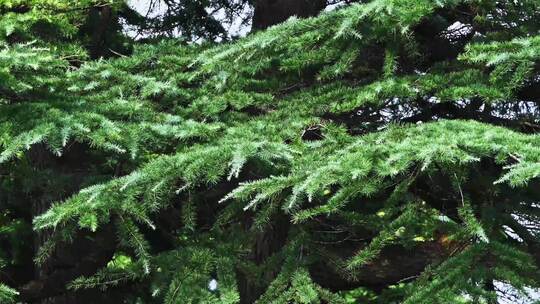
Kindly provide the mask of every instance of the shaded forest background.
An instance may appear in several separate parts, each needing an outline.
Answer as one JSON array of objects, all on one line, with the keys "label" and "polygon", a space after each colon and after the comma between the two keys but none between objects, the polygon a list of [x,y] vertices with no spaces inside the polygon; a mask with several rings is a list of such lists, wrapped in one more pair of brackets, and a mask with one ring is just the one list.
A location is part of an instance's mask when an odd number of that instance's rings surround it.
[{"label": "shaded forest background", "polygon": [[[149,1],[143,5],[119,1],[9,0],[0,3],[0,185],[1,303],[320,303],[533,303],[538,299],[540,251],[539,227],[540,99],[540,3],[536,1],[439,1],[215,0]],[[233,23],[250,29],[242,39],[229,29]]]}]

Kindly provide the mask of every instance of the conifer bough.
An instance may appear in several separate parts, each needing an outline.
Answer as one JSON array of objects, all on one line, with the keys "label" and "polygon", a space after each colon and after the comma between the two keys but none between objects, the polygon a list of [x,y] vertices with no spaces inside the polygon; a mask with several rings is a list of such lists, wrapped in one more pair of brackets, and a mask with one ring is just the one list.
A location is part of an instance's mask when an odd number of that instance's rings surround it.
[{"label": "conifer bough", "polygon": [[[132,55],[90,62],[76,46],[37,39],[22,21],[44,18],[69,38],[73,16],[42,17],[51,7],[35,5],[29,11],[11,14],[0,23],[0,151],[2,183],[0,235],[12,233],[17,221],[17,199],[32,197],[55,203],[41,209],[31,225],[42,241],[31,256],[48,273],[19,286],[1,277],[0,302],[41,300],[67,293],[83,299],[84,292],[101,288],[109,299],[133,303],[494,303],[501,299],[533,301],[540,284],[540,113],[540,2],[533,0],[512,1],[464,0],[375,0],[351,5],[307,19],[293,19],[230,43],[193,45],[171,40],[137,45]],[[79,252],[74,261],[57,264],[64,252]],[[28,194],[20,185],[46,192]],[[49,5],[62,7],[64,1],[50,1]],[[1,256],[13,259],[13,249]]]}]

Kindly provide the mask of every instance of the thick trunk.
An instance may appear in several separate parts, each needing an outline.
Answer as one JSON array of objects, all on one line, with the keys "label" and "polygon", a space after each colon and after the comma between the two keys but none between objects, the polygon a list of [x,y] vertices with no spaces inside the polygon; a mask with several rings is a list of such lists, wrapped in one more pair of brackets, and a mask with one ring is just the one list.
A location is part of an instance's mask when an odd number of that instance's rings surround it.
[{"label": "thick trunk", "polygon": [[98,58],[104,56],[109,51],[105,48],[106,44],[106,33],[111,24],[113,20],[112,13],[112,9],[108,6],[104,6],[99,8],[94,8],[93,14],[98,15],[94,17],[98,21],[94,21],[95,25],[92,33],[92,37],[90,49],[91,57],[94,58]]},{"label": "thick trunk", "polygon": [[[334,269],[341,268],[337,265],[331,265],[336,261],[340,261],[334,256],[328,256],[328,263],[319,263],[310,268],[310,272],[314,281],[324,287],[334,291],[349,290],[361,287],[368,287],[374,291],[379,292],[391,285],[416,279],[424,270],[429,265],[440,261],[449,254],[450,248],[445,246],[439,242],[435,241],[431,242],[427,242],[413,249],[408,249],[398,245],[389,246],[383,250],[378,258],[357,270],[355,274],[354,279],[350,278],[345,278]],[[346,255],[342,259],[352,255],[354,253],[345,251],[337,253],[335,255]]]},{"label": "thick trunk", "polygon": [[19,288],[20,294],[19,299],[24,303],[57,304],[79,303],[80,304],[100,302],[104,304],[109,303],[116,303],[116,298],[104,296],[100,290],[67,291],[66,285],[73,280],[81,276],[89,276],[95,273],[99,269],[105,266],[114,253],[115,243],[114,232],[111,225],[104,227],[97,233],[88,233],[79,235],[73,244],[62,245],[57,248],[53,257],[46,263],[46,267],[40,267],[36,279],[31,281]]},{"label": "thick trunk", "polygon": [[[32,217],[38,216],[46,211],[50,206],[52,202],[61,198],[58,190],[54,186],[47,183],[39,188],[35,189],[34,198],[31,203],[31,207]],[[42,180],[49,180],[45,175],[49,175],[48,168],[54,162],[54,158],[44,145],[37,145],[29,151],[29,158],[37,175],[43,176]],[[34,283],[44,279],[52,269],[49,261],[47,261],[41,265],[36,265],[34,273],[34,280],[25,285],[31,292],[43,289],[43,286],[38,286]],[[51,235],[49,231],[34,231],[33,237],[34,256],[37,256],[40,249]],[[45,304],[53,303],[50,299],[44,298],[40,298],[38,303]],[[21,300],[25,301],[25,291],[23,288]]]},{"label": "thick trunk", "polygon": [[[287,216],[280,215],[275,218],[268,230],[257,235],[253,249],[253,250],[249,258],[254,263],[259,265],[269,258],[283,247],[287,241],[287,237],[290,227],[290,222]],[[238,285],[241,298],[241,304],[247,304],[254,303],[265,291],[264,287],[250,278],[249,274],[241,272],[238,273],[239,280]],[[273,280],[280,270],[279,268],[275,269],[272,269],[264,273],[264,280]]]},{"label": "thick trunk", "polygon": [[323,10],[327,5],[326,0],[255,0],[255,8],[252,25],[253,30],[261,30],[282,22],[292,16],[296,16],[302,18],[315,16]]},{"label": "thick trunk", "polygon": [[[95,303],[100,291],[72,292],[66,290],[66,285],[71,281],[82,275],[88,276],[105,265],[112,257],[116,243],[111,227],[104,227],[97,233],[82,233],[77,236],[72,244],[64,244],[57,247],[51,257],[41,265],[36,265],[33,277],[30,281],[19,287],[20,295],[19,299],[24,303],[55,304],[74,303]],[[78,190],[84,181],[90,174],[88,165],[84,160],[89,160],[85,147],[80,145],[73,145],[68,153],[59,158],[52,155],[44,145],[37,145],[29,151],[29,158],[34,169],[35,176],[43,182],[37,185],[33,192],[31,207],[33,218],[47,211],[53,202],[62,200]],[[34,257],[52,234],[48,231],[35,231],[33,240]]]}]

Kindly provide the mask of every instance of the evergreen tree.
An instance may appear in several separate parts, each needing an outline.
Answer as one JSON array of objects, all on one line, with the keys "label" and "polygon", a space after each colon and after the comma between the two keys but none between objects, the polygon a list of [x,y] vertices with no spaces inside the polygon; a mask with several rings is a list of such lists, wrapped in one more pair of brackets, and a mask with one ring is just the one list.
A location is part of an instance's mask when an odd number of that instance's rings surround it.
[{"label": "evergreen tree", "polygon": [[[0,3],[0,188],[0,240],[2,247],[0,302],[116,303],[496,303],[498,298],[527,299],[529,288],[540,288],[540,110],[540,3],[536,0],[374,0],[353,4],[306,19],[294,18],[230,43],[187,44],[174,38],[135,44],[114,29],[106,40],[91,38],[103,28],[91,26],[93,11],[106,7],[119,16],[126,6],[122,1],[14,0]],[[85,54],[101,57],[111,42],[134,47],[133,54],[106,51],[115,58],[92,60]]]}]

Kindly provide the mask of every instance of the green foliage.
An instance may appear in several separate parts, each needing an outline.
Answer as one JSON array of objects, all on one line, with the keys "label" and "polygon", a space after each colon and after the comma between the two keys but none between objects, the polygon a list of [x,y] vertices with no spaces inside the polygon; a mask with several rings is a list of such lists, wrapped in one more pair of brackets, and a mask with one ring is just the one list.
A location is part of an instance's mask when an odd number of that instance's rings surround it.
[{"label": "green foliage", "polygon": [[0,300],[2,300],[2,303],[15,303],[15,297],[16,297],[18,293],[13,289],[6,286],[2,284],[0,284]]},{"label": "green foliage", "polygon": [[[476,303],[492,301],[497,297],[492,282],[505,282],[519,291],[540,287],[537,247],[539,215],[540,138],[538,133],[538,98],[530,87],[538,86],[540,51],[537,25],[528,18],[539,13],[539,3],[530,0],[517,8],[515,1],[434,1],[374,0],[302,20],[295,19],[232,43],[216,45],[191,45],[170,41],[138,46],[130,57],[88,62],[75,69],[61,52],[28,44],[4,44],[0,56],[0,108],[0,162],[4,167],[22,162],[39,144],[61,159],[76,145],[91,153],[94,176],[86,178],[80,191],[54,204],[33,220],[34,229],[66,234],[50,239],[37,260],[44,261],[60,242],[71,242],[70,234],[80,230],[91,235],[112,225],[117,234],[116,254],[108,265],[92,276],[80,277],[71,283],[70,288],[122,288],[128,281],[139,287],[131,298],[139,303],[238,303],[242,294],[241,282],[249,281],[257,291],[257,303],[350,303],[354,293],[332,292],[318,270],[322,263],[335,280],[358,286],[367,303]],[[389,262],[388,252],[432,251],[413,277],[392,277],[375,296],[365,272]],[[459,50],[435,57],[423,30],[430,26],[443,28],[434,37]],[[468,22],[478,35],[462,35],[455,44],[440,37],[455,21]],[[256,247],[266,236],[281,233],[284,240],[262,254]],[[173,216],[174,228],[164,228],[163,216]],[[524,240],[518,243],[503,228],[508,226]],[[4,26],[7,37],[15,31],[14,25]],[[219,286],[214,291],[207,286],[214,278]],[[520,104],[531,101],[534,105],[523,110]],[[155,236],[166,233],[166,242]]]}]

